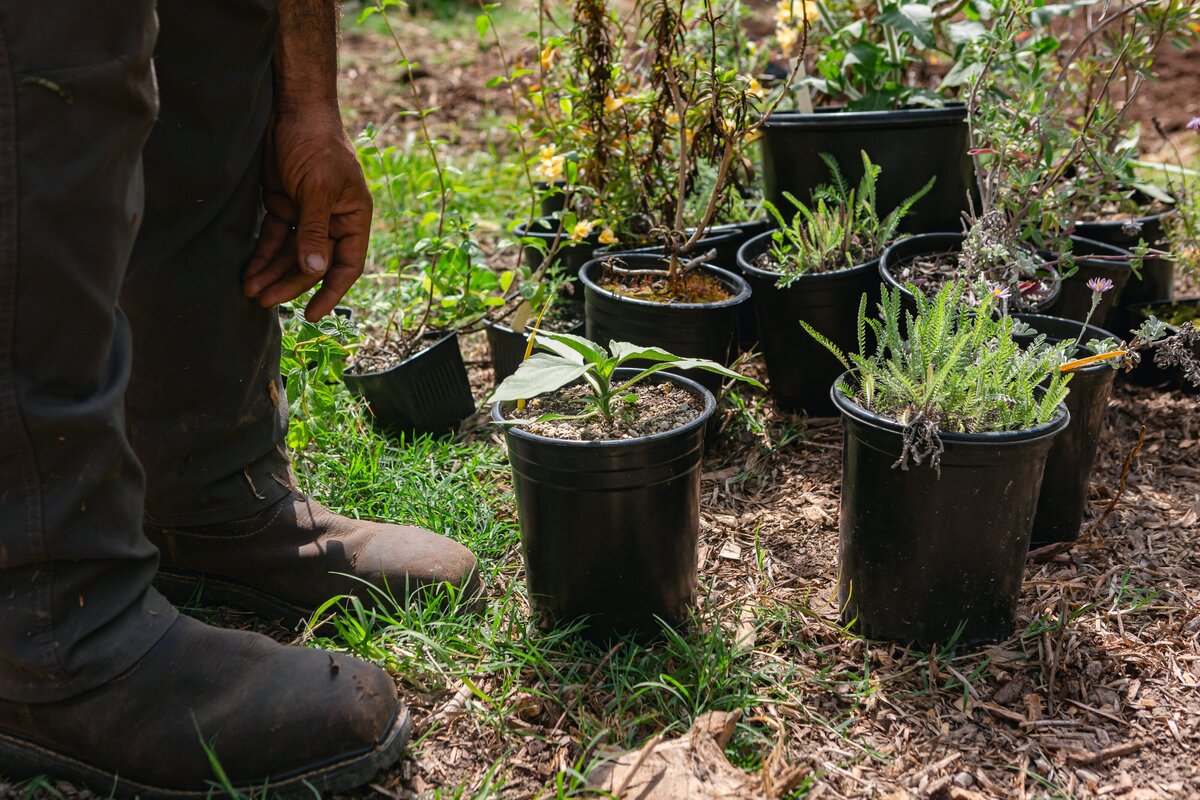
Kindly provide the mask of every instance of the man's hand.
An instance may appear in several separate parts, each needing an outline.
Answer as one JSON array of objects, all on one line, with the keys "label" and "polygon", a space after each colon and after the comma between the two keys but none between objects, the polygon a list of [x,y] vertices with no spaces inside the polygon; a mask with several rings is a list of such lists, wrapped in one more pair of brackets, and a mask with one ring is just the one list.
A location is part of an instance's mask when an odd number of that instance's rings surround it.
[{"label": "man's hand", "polygon": [[267,133],[263,183],[265,214],[255,252],[243,275],[244,292],[268,307],[297,298],[318,283],[322,284],[307,306],[306,318],[315,322],[334,308],[363,271],[370,229],[372,200],[359,165],[335,108],[318,110],[277,107]]}]

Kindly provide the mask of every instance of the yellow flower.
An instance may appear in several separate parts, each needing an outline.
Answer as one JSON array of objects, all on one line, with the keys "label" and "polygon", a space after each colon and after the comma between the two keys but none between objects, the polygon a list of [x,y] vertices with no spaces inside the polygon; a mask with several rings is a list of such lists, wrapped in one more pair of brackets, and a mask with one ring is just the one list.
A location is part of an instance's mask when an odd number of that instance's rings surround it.
[{"label": "yellow flower", "polygon": [[600,244],[607,245],[616,243],[617,239],[612,229],[605,227],[597,239]]},{"label": "yellow flower", "polygon": [[669,126],[675,126],[679,124],[680,118],[676,112],[672,111],[666,116],[665,120]]},{"label": "yellow flower", "polygon": [[533,167],[532,173],[536,177],[550,183],[560,180],[563,176],[565,164],[565,156],[557,154],[557,144],[551,143],[541,148],[539,156],[539,163]]},{"label": "yellow flower", "polygon": [[764,90],[759,81],[755,78],[751,77],[744,92],[750,96],[761,99],[765,94]]},{"label": "yellow flower", "polygon": [[595,226],[594,222],[586,221],[579,221],[574,227],[571,233],[572,240],[577,241],[581,241],[590,235]]},{"label": "yellow flower", "polygon": [[780,26],[789,26],[797,21],[796,10],[803,8],[805,19],[809,22],[816,20],[819,16],[817,0],[780,0],[777,7],[776,19]]},{"label": "yellow flower", "polygon": [[547,45],[540,53],[540,63],[543,70],[549,70],[552,66],[555,55],[555,48],[551,45]]},{"label": "yellow flower", "polygon": [[756,141],[762,136],[760,128],[746,132],[743,136],[743,141],[748,144]]},{"label": "yellow flower", "polygon": [[790,57],[799,37],[798,31],[792,27],[779,26],[776,30],[776,36],[783,54],[786,57]]},{"label": "yellow flower", "polygon": [[625,103],[624,99],[608,95],[604,101],[604,110],[609,113],[611,113],[621,108]]}]

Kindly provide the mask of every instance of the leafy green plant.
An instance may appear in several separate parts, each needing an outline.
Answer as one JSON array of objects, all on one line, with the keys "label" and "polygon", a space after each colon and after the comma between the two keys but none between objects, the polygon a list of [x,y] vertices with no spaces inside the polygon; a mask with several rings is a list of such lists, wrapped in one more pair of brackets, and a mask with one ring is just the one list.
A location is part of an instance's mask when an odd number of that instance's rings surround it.
[{"label": "leafy green plant", "polygon": [[[1050,421],[1068,392],[1069,377],[1060,370],[1068,344],[1049,344],[1040,336],[1025,350],[1014,340],[1013,321],[1009,316],[994,317],[990,311],[997,294],[987,292],[976,310],[964,302],[965,284],[951,280],[931,300],[911,286],[917,309],[916,315],[901,315],[901,290],[884,287],[879,319],[868,318],[865,294],[858,311],[858,353],[843,354],[839,348],[803,321],[804,329],[842,362],[850,374],[837,382],[838,391],[865,410],[904,425],[904,448],[896,464],[903,468],[926,461],[938,469],[943,448],[940,434],[1019,431]],[[873,352],[867,352],[867,329],[873,334]]]},{"label": "leafy green plant", "polygon": [[280,366],[290,410],[287,444],[291,449],[303,449],[336,418],[338,394],[342,390],[341,377],[351,350],[348,344],[357,338],[357,330],[353,323],[337,315],[326,317],[315,323],[308,323],[298,305],[292,316],[283,321],[281,361]]},{"label": "leafy green plant", "polygon": [[[940,106],[971,78],[969,63],[962,61],[967,45],[985,33],[995,4],[984,0],[779,0],[773,44],[784,58],[804,57],[803,39],[817,40],[805,67],[807,72],[793,87],[804,93],[797,98],[798,109],[807,112],[812,92],[821,103],[844,103],[849,111],[897,109],[912,105]],[[935,74],[947,64],[952,65],[940,80]]]},{"label": "leafy green plant", "polygon": [[[753,160],[746,154],[763,121],[782,96],[782,90],[768,93],[751,71],[750,47],[740,26],[741,0],[642,0],[628,13],[617,13],[606,0],[577,0],[572,5],[572,24],[564,35],[549,36],[539,29],[540,68],[529,94],[536,135],[544,144],[533,168],[543,177],[561,179],[577,226],[598,231],[600,244],[663,245],[668,257],[667,277],[678,275],[681,254],[690,252],[715,221],[748,215],[745,201],[753,196]],[[547,24],[555,18],[549,3],[541,2],[542,18]]]},{"label": "leafy green plant", "polygon": [[1030,245],[1062,255],[1063,273],[1073,271],[1068,238],[1081,206],[1104,205],[1129,188],[1128,131],[1121,119],[1132,94],[1119,101],[1115,91],[1135,92],[1151,67],[1154,50],[1168,32],[1183,25],[1183,0],[1150,0],[1134,3],[1101,3],[1079,2],[1047,5],[1036,0],[1006,0],[990,29],[971,44],[973,66],[967,113],[981,205],[971,222],[960,261],[969,280],[983,275],[1012,289],[1031,278],[1041,261]]},{"label": "leafy green plant", "polygon": [[[668,369],[699,369],[762,387],[757,381],[739,374],[713,361],[676,356],[660,348],[613,341],[606,348],[583,337],[574,335],[534,330],[536,344],[549,352],[533,354],[523,362],[515,373],[504,380],[492,395],[492,402],[522,401],[553,392],[581,379],[590,386],[592,393],[583,399],[584,408],[579,415],[544,415],[534,420],[508,421],[512,424],[525,424],[552,419],[585,419],[599,414],[607,421],[611,421],[619,405],[636,403],[637,397],[632,388],[653,374]],[[656,362],[626,380],[615,379],[614,373],[617,368],[633,360]]]},{"label": "leafy green plant", "polygon": [[401,112],[417,121],[409,144],[403,147],[381,144],[379,130],[370,125],[359,139],[358,153],[374,197],[380,202],[377,216],[386,226],[372,252],[375,261],[395,274],[395,285],[383,320],[369,320],[365,326],[368,336],[355,357],[355,369],[381,368],[405,359],[420,348],[430,331],[479,328],[485,319],[499,315],[509,304],[506,297],[516,278],[516,271],[496,272],[487,265],[467,213],[474,198],[461,199],[457,196],[468,192],[446,161],[445,141],[435,136],[427,119],[433,110],[426,107],[416,80],[417,64],[409,59],[393,17],[406,7],[400,0],[373,0],[362,9],[358,22],[374,21],[394,44],[396,69],[400,70],[415,110]]},{"label": "leafy green plant", "polygon": [[764,200],[761,206],[779,223],[769,254],[775,269],[783,273],[777,285],[786,287],[805,274],[848,269],[876,258],[895,237],[898,226],[914,204],[931,189],[936,179],[932,177],[919,191],[906,199],[881,220],[876,205],[878,177],[881,171],[864,150],[861,154],[864,172],[856,190],[849,187],[835,159],[828,153],[819,154],[831,173],[832,183],[817,188],[813,193],[814,203],[811,208],[798,200],[789,192],[783,194],[797,209],[789,224],[772,202]]}]

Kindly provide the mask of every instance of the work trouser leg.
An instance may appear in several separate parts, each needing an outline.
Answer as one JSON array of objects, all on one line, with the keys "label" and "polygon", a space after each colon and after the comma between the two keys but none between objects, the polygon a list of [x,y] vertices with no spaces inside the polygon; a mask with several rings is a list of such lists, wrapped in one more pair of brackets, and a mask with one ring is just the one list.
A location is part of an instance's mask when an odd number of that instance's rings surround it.
[{"label": "work trouser leg", "polygon": [[247,517],[286,496],[291,479],[284,444],[287,410],[279,379],[279,322],[275,309],[265,309],[242,293],[241,274],[253,252],[260,220],[263,140],[273,100],[272,61],[277,29],[276,0],[225,0],[213,3],[159,0],[160,35],[156,55],[161,111],[144,153],[147,193],[145,218],[120,299],[134,330],[134,364],[126,402],[131,439],[147,474],[147,521],[154,525],[197,526]]},{"label": "work trouser leg", "polygon": [[0,0],[0,698],[24,703],[65,699],[108,681],[140,658],[172,624],[177,612],[149,586],[157,565],[157,552],[142,533],[143,476],[125,435],[123,399],[131,362],[129,325],[116,303],[142,213],[141,151],[156,111],[151,57],[155,33],[153,1],[29,3],[24,0]]}]

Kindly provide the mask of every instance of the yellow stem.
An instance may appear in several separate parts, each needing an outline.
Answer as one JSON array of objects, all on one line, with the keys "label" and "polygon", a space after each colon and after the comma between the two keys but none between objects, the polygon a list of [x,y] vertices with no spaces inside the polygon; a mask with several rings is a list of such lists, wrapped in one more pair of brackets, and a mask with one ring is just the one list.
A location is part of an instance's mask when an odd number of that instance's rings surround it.
[{"label": "yellow stem", "polygon": [[1104,353],[1090,356],[1068,362],[1060,366],[1060,372],[1067,372],[1091,365],[1091,364],[1105,361],[1124,356],[1128,354],[1128,350],[1115,350]]}]

